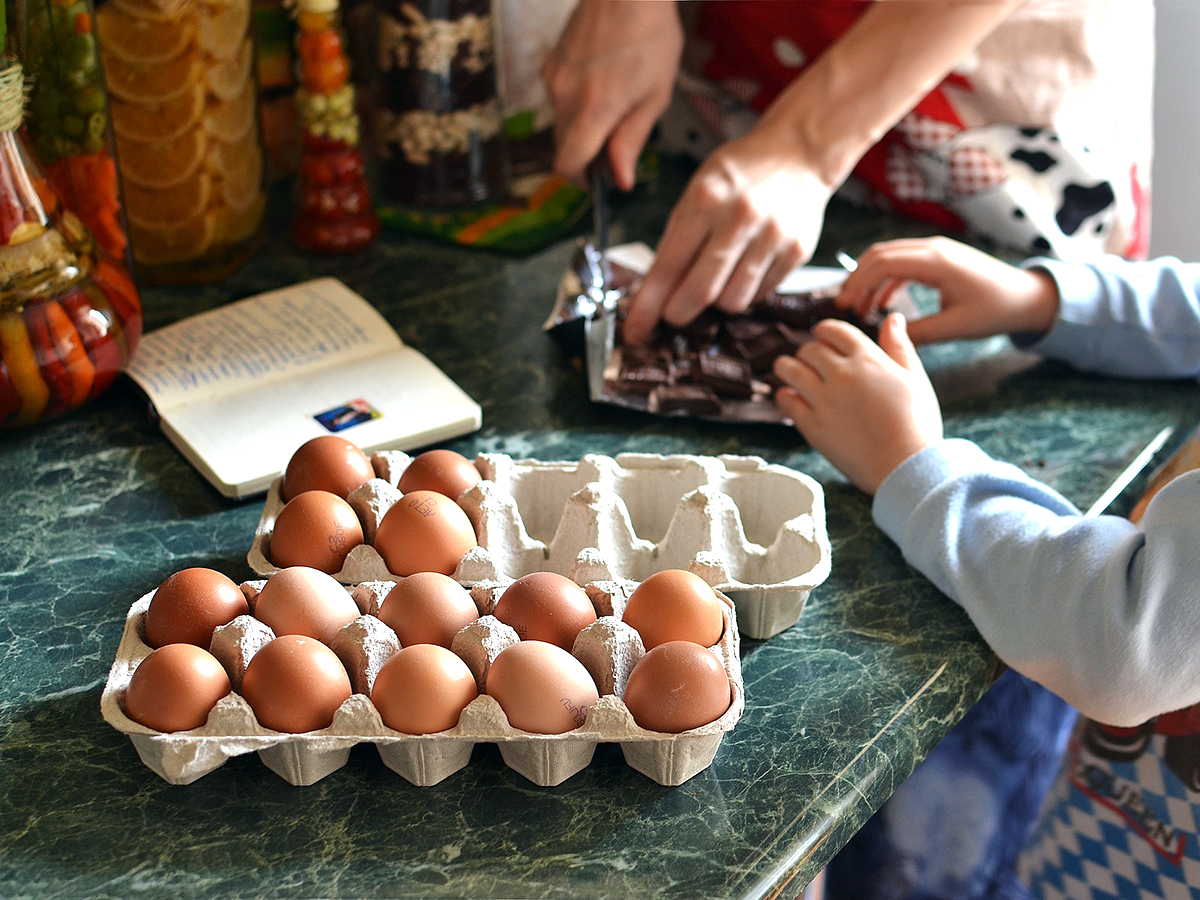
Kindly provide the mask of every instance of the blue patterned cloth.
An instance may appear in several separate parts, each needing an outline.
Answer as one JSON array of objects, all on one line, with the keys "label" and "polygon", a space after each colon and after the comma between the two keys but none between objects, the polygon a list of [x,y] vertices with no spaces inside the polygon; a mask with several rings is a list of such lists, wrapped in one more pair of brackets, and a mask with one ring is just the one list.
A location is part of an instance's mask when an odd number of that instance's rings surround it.
[{"label": "blue patterned cloth", "polygon": [[1004,674],[826,868],[826,900],[1027,900],[1028,896],[1016,874],[1016,860],[1037,819],[1039,809],[1054,780],[1077,714],[1060,698],[1011,669]]},{"label": "blue patterned cloth", "polygon": [[1118,735],[1091,722],[1083,722],[1070,746],[1061,772],[1019,866],[1033,896],[1045,900],[1164,900],[1197,900],[1200,896],[1200,851],[1197,822],[1200,811],[1197,777],[1200,748],[1193,711],[1183,711],[1147,724],[1140,732]]}]

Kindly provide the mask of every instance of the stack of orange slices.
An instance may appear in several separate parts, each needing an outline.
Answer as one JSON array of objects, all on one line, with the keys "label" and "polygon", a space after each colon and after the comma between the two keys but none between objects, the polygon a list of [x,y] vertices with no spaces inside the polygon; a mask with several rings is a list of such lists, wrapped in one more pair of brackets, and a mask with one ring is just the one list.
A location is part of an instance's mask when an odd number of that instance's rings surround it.
[{"label": "stack of orange slices", "polygon": [[259,227],[264,212],[263,157],[257,119],[257,97],[253,69],[253,42],[250,34],[251,0],[111,0],[97,9],[96,26],[110,98],[112,120],[135,260],[140,264],[156,265],[206,260],[249,238]]}]

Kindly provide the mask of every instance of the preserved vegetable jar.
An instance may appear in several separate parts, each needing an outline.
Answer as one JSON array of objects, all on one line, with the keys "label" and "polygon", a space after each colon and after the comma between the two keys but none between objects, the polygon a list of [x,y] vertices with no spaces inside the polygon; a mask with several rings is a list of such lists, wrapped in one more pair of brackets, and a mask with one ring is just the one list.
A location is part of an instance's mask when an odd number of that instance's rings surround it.
[{"label": "preserved vegetable jar", "polygon": [[107,84],[134,261],[140,278],[153,282],[212,281],[226,276],[249,256],[260,237],[265,206],[264,157],[259,125],[250,0],[107,0],[96,11],[96,31]]},{"label": "preserved vegetable jar", "polygon": [[23,101],[23,76],[20,64],[5,58],[0,61],[0,429],[27,425],[65,413],[86,403],[111,384],[136,347],[142,328],[141,306],[131,278],[122,264],[99,247],[79,217],[65,208],[28,149],[20,129]]},{"label": "preserved vegetable jar", "polygon": [[300,86],[296,95],[302,123],[302,137],[297,185],[298,203],[291,233],[302,248],[319,253],[347,253],[365,249],[378,237],[381,222],[371,205],[364,159],[359,147],[360,133],[355,90],[349,79],[349,61],[341,28],[338,0],[295,0],[297,26],[296,45]]},{"label": "preserved vegetable jar", "polygon": [[397,202],[416,206],[437,207],[470,204],[502,196],[507,184],[502,112],[497,95],[494,45],[490,0],[377,0],[379,91],[374,132],[379,146],[381,185],[389,197]]},{"label": "preserved vegetable jar", "polygon": [[17,0],[15,22],[15,47],[27,77],[30,97],[25,123],[36,157],[66,207],[81,217],[100,247],[129,266],[127,228],[122,206],[104,83],[94,29],[94,13],[91,0]]}]

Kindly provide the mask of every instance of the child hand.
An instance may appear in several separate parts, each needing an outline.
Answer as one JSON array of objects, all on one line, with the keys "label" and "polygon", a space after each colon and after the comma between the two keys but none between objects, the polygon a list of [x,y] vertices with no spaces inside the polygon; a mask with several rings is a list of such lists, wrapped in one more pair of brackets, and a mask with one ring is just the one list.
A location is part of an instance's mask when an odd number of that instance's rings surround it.
[{"label": "child hand", "polygon": [[1044,272],[1019,268],[959,242],[942,237],[919,239],[903,239],[875,244],[859,257],[857,269],[848,276],[836,301],[841,308],[853,309],[860,317],[884,305],[895,290],[907,281],[917,281],[940,290],[940,311],[909,323],[908,332],[914,344],[985,337],[998,334],[1027,333],[1043,334],[1053,326],[1060,302],[1054,281]]},{"label": "child hand", "polygon": [[773,371],[787,384],[776,392],[776,402],[792,418],[801,434],[855,485],[872,496],[887,477],[908,457],[942,439],[942,418],[936,395],[907,332],[903,316],[893,313],[886,318],[880,330],[878,346],[850,323],[832,319],[819,322],[812,330],[814,340],[801,347],[794,356],[778,357]]}]

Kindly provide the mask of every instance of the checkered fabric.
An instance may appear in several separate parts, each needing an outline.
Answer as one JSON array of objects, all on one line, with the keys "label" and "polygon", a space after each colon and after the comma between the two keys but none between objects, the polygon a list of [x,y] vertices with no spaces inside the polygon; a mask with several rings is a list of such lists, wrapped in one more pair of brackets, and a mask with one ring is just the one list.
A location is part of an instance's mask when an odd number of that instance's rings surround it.
[{"label": "checkered fabric", "polygon": [[1096,756],[1078,739],[1072,741],[1065,766],[1047,799],[1039,824],[1019,865],[1032,897],[1049,900],[1200,900],[1200,841],[1196,830],[1200,811],[1200,794],[1190,791],[1164,760],[1165,736],[1156,733],[1140,757],[1125,763]]}]

